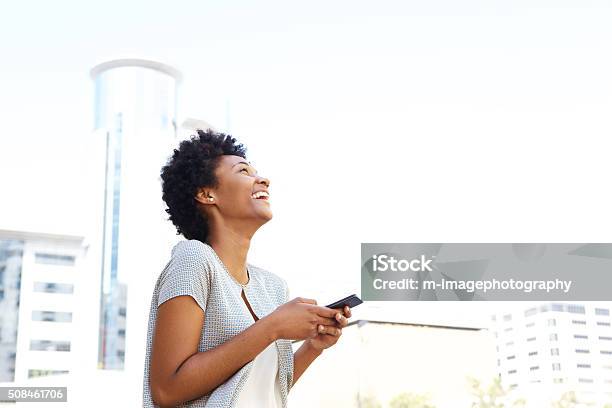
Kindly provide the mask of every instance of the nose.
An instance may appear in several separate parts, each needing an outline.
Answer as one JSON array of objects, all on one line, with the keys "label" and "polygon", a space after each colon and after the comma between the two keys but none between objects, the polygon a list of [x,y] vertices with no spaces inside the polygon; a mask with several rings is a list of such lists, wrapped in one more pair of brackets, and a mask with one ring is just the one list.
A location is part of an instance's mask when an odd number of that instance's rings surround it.
[{"label": "nose", "polygon": [[270,183],[269,179],[265,178],[266,177],[259,176],[257,182],[263,184],[265,184],[268,189],[270,184]]}]

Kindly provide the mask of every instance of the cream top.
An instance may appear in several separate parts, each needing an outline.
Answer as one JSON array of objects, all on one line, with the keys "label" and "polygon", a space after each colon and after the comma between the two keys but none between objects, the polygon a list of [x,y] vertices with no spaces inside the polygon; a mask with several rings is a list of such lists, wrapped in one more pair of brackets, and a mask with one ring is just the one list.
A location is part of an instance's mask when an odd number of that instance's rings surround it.
[{"label": "cream top", "polygon": [[272,342],[269,346],[260,353],[256,357],[253,361],[253,366],[245,383],[239,395],[235,408],[279,408],[283,406],[282,402],[279,378],[278,375],[278,353],[276,343]]}]

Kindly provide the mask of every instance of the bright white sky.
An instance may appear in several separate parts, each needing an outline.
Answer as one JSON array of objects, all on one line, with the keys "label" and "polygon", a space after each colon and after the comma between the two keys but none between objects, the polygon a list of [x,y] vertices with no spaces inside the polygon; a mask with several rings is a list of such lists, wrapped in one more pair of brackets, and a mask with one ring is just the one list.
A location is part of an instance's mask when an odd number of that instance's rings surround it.
[{"label": "bright white sky", "polygon": [[[275,219],[258,233],[254,260],[290,280],[294,296],[318,297],[325,287],[331,300],[359,290],[359,243],[368,242],[611,242],[612,220],[611,166],[612,100],[612,5],[607,1],[362,1],[238,1],[132,2],[108,1],[94,3],[71,1],[5,1],[0,12],[0,172],[2,179],[0,228],[80,234],[88,185],[80,169],[88,159],[82,155],[93,125],[93,88],[88,69],[105,60],[119,58],[149,58],[173,65],[184,73],[178,114],[203,119],[243,140],[258,171],[270,178]],[[475,319],[486,305],[395,304],[404,316],[433,316],[449,322]]]}]

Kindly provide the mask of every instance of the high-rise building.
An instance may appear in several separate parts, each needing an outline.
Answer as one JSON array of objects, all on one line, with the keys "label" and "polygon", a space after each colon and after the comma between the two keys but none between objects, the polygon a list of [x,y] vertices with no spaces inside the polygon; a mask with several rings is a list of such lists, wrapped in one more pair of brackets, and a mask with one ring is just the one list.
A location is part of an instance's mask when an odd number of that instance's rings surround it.
[{"label": "high-rise building", "polygon": [[612,403],[612,333],[609,303],[542,303],[492,315],[492,328],[496,336],[498,363],[498,373],[506,385],[533,394],[539,390],[543,393],[553,390],[552,396],[564,390],[575,391],[581,400],[599,403],[605,402]]},{"label": "high-rise building", "polygon": [[83,237],[18,231],[0,230],[0,382],[12,383],[26,380],[30,378],[71,372],[81,358],[85,339],[78,335],[79,324],[87,317],[87,306],[82,300],[88,298],[87,285],[81,285],[86,279],[85,257],[87,250]]},{"label": "high-rise building", "polygon": [[142,368],[144,355],[135,346],[144,342],[146,316],[131,316],[131,311],[147,310],[146,304],[150,295],[149,284],[159,273],[168,254],[160,249],[170,245],[175,232],[165,213],[161,193],[160,170],[176,142],[177,130],[177,91],[181,76],[177,70],[159,62],[131,59],[122,59],[103,63],[91,69],[91,76],[95,84],[95,137],[102,141],[99,145],[104,151],[104,165],[103,208],[97,232],[99,236],[101,277],[100,321],[98,367],[106,369],[123,369],[129,354],[128,338],[132,333],[135,355],[132,369]]}]

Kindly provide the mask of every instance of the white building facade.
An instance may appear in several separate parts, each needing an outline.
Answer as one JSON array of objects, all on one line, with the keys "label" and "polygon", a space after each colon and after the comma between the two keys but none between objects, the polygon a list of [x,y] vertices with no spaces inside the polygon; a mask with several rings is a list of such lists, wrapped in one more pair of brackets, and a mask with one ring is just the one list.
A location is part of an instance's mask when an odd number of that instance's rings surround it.
[{"label": "white building facade", "polygon": [[498,372],[505,384],[528,394],[541,393],[549,395],[553,398],[566,391],[575,391],[581,401],[592,402],[599,404],[612,403],[612,333],[610,311],[610,303],[569,303],[549,302],[514,308],[512,312],[496,314],[492,316],[492,328],[496,337],[498,361]]},{"label": "white building facade", "polygon": [[79,310],[84,310],[80,299],[88,297],[84,291],[86,286],[81,284],[85,278],[85,258],[87,250],[83,237],[26,232],[0,230],[0,383],[11,383],[54,374],[67,374],[75,368],[75,362],[79,360],[84,346],[77,326],[80,318]]}]

